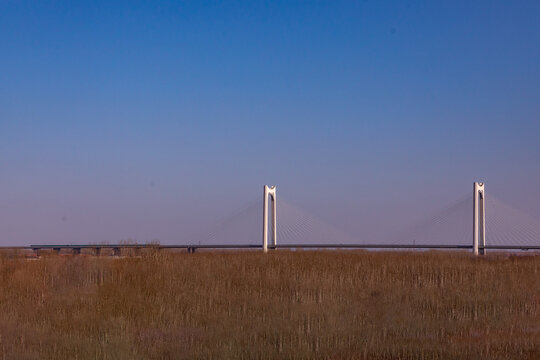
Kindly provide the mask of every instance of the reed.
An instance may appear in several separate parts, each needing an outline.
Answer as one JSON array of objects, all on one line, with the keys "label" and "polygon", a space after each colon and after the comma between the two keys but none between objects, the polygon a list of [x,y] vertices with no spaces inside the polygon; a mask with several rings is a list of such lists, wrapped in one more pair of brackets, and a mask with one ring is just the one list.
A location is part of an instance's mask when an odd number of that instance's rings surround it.
[{"label": "reed", "polygon": [[139,257],[112,258],[106,257],[45,255],[35,262],[13,254],[0,256],[0,359],[338,359],[540,359],[540,256],[515,256],[493,253],[481,258],[457,252],[282,251],[274,251],[267,254],[246,251],[185,253],[148,252]]}]

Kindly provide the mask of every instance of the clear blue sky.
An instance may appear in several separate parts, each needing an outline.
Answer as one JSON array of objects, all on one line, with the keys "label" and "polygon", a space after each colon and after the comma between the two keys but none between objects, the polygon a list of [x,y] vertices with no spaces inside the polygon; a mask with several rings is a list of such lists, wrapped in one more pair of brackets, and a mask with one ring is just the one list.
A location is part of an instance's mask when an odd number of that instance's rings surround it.
[{"label": "clear blue sky", "polygon": [[0,0],[0,245],[13,244],[160,239],[163,243],[186,242],[192,234],[261,193],[263,183],[276,184],[281,194],[348,230],[361,230],[367,236],[383,227],[381,214],[388,213],[396,225],[405,224],[435,210],[472,189],[473,180],[485,180],[489,191],[540,218],[540,1],[400,1],[314,2],[274,1],[178,2],[20,1]]}]

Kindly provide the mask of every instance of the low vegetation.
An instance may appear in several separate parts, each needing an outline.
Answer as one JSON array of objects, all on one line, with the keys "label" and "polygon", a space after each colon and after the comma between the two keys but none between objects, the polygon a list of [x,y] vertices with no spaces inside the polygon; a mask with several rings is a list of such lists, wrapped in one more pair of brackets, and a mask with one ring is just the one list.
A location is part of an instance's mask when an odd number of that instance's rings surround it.
[{"label": "low vegetation", "polygon": [[24,257],[7,253],[0,257],[0,359],[392,359],[540,359],[540,256],[515,256],[493,253],[483,258],[473,258],[470,254],[451,252],[278,251],[266,253],[246,252],[149,253],[121,258],[43,254],[39,260],[29,260]]}]

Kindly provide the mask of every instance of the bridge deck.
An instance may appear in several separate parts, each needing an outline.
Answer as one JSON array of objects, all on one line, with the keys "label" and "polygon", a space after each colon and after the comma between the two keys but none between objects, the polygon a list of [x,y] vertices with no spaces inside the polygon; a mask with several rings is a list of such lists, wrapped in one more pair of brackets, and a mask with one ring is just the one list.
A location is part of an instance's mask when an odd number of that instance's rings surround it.
[{"label": "bridge deck", "polygon": [[[77,250],[84,249],[144,249],[186,249],[191,252],[197,249],[262,249],[262,245],[250,244],[212,244],[208,245],[196,244],[164,245],[142,244],[84,244],[80,245],[76,244],[36,244],[28,246],[0,246],[0,249],[25,250],[43,250],[52,249],[56,250],[67,249]],[[472,245],[446,245],[412,244],[408,245],[400,244],[280,244],[276,246],[269,246],[269,249],[473,249]],[[536,245],[488,245],[484,247],[480,247],[480,249],[493,250],[540,250],[540,246]]]}]

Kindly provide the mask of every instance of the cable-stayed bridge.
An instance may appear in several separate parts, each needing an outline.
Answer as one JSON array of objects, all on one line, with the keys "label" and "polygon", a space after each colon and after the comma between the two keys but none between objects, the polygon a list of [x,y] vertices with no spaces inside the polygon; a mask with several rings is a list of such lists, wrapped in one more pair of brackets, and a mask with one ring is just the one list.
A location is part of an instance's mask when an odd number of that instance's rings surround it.
[{"label": "cable-stayed bridge", "polygon": [[[268,243],[268,248],[292,248],[296,247],[311,248],[427,248],[451,248],[474,249],[473,234],[475,213],[479,211],[479,237],[485,239],[485,243],[477,243],[481,253],[483,249],[540,249],[540,221],[504,202],[491,194],[484,196],[483,191],[478,210],[474,206],[474,193],[469,192],[430,216],[391,235],[369,241],[360,233],[351,234],[331,224],[319,217],[281,197],[277,200],[276,225],[276,244]],[[207,233],[200,236],[196,242],[201,244],[219,244],[233,241],[238,243],[254,245],[260,242],[264,227],[263,202],[266,197],[254,199],[235,212],[224,218]]]},{"label": "cable-stayed bridge", "polygon": [[252,249],[260,248],[264,250],[284,248],[353,248],[404,249],[470,249],[476,254],[482,254],[488,249],[505,250],[540,250],[540,220],[535,218],[505,202],[490,193],[486,195],[483,183],[474,183],[474,191],[465,194],[452,203],[443,207],[428,217],[396,232],[392,235],[370,240],[359,231],[354,234],[349,233],[285,199],[277,194],[276,188],[264,186],[264,197],[258,196],[237,210],[230,213],[207,231],[195,237],[188,244],[166,245],[110,244],[106,245],[32,245],[20,248],[34,249],[37,253],[41,249],[52,248],[58,252],[62,249],[69,248],[75,253],[80,253],[81,249],[92,248],[98,254],[102,248],[112,248],[114,254],[120,254],[120,248],[139,248],[143,247],[187,249],[189,253],[199,249]]}]

